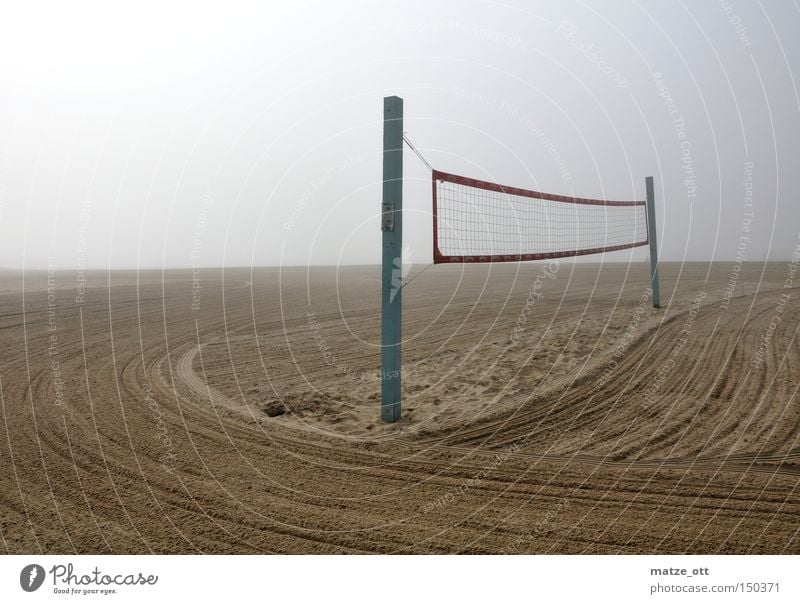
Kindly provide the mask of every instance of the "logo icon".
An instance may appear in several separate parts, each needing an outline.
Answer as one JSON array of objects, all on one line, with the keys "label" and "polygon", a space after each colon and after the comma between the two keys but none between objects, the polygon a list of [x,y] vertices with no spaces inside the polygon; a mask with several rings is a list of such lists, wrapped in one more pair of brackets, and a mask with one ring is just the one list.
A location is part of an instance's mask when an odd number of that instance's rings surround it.
[{"label": "logo icon", "polygon": [[392,276],[390,298],[390,302],[393,302],[396,295],[400,289],[404,286],[406,278],[411,269],[413,264],[411,260],[412,252],[410,246],[404,245],[401,251],[401,257],[394,257]]},{"label": "logo icon", "polygon": [[43,567],[37,564],[29,564],[23,568],[20,574],[20,584],[23,590],[27,592],[34,592],[41,586],[45,578],[45,571]]}]

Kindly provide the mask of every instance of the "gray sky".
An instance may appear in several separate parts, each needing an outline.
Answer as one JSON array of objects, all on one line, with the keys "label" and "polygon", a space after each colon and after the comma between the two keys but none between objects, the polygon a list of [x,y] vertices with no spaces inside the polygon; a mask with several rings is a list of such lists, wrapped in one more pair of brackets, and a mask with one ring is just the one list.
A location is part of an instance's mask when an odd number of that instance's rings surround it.
[{"label": "gray sky", "polygon": [[[50,256],[58,268],[370,263],[379,261],[382,96],[396,94],[405,98],[406,132],[436,168],[522,187],[588,197],[644,198],[644,176],[654,175],[662,260],[734,259],[745,234],[745,260],[789,258],[800,233],[800,101],[793,71],[800,63],[800,10],[794,2],[705,1],[697,2],[319,2],[186,4],[132,3],[123,9],[100,3],[19,4],[2,8],[0,27],[0,267],[45,267]],[[415,264],[431,259],[430,175],[413,155],[406,152],[405,237]],[[609,255],[607,259],[647,258],[643,248]]]}]

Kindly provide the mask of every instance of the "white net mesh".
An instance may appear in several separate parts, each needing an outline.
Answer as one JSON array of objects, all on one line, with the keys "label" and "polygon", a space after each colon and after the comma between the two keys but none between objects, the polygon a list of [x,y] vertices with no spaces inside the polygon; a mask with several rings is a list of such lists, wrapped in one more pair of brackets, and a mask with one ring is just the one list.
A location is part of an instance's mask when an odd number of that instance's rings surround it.
[{"label": "white net mesh", "polygon": [[617,250],[644,245],[648,242],[646,208],[644,201],[628,202],[571,198],[508,187],[434,171],[434,227],[435,239],[434,260],[438,262],[480,262],[526,260],[573,256]]}]

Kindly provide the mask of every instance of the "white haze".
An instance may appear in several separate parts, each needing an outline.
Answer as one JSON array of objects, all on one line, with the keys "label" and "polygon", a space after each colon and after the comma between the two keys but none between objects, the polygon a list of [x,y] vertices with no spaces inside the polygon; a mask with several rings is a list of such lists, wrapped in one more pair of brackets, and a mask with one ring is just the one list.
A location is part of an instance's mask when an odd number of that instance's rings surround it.
[{"label": "white haze", "polygon": [[[800,65],[800,12],[791,2],[559,2],[441,2],[129,3],[124,9],[105,2],[5,3],[0,22],[0,266],[9,268],[74,267],[151,267],[336,264],[377,263],[380,257],[379,221],[382,97],[395,94],[405,98],[406,131],[434,167],[518,186],[574,195],[643,198],[645,176],[655,176],[661,256],[665,260],[786,259],[798,244],[800,103],[793,71]],[[430,178],[426,168],[408,151],[405,157],[405,237],[415,263],[431,262]],[[646,249],[608,255],[607,260],[646,259]]]}]

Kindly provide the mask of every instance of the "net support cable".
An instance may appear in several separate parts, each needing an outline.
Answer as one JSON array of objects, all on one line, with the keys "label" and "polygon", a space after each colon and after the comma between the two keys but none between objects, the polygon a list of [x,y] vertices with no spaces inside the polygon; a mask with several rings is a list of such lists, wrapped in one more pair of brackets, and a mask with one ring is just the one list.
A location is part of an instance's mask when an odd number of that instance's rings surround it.
[{"label": "net support cable", "polygon": [[539,260],[570,257],[616,251],[647,245],[650,241],[646,200],[626,201],[584,198],[547,193],[494,183],[435,170],[405,133],[402,139],[432,174],[433,194],[433,263],[501,262]]}]

